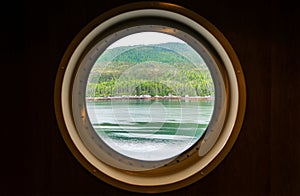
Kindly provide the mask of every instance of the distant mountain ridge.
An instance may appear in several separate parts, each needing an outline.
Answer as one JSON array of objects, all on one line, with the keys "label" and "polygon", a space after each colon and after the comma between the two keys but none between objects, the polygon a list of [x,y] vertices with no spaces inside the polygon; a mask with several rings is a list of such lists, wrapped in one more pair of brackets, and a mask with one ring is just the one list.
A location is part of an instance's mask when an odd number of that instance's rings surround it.
[{"label": "distant mountain ridge", "polygon": [[95,63],[89,75],[86,93],[86,97],[107,97],[130,96],[136,96],[147,95],[152,97],[159,96],[169,96],[170,94],[183,97],[188,96],[214,96],[214,85],[208,68],[195,50],[185,43],[179,43],[171,42],[169,43],[147,45],[123,46],[105,50]]},{"label": "distant mountain ridge", "polygon": [[97,62],[122,62],[139,63],[147,61],[155,61],[165,63],[181,63],[204,64],[203,60],[198,54],[195,50],[188,45],[184,43],[172,42],[157,44],[146,45],[122,46],[106,50],[97,60]]}]

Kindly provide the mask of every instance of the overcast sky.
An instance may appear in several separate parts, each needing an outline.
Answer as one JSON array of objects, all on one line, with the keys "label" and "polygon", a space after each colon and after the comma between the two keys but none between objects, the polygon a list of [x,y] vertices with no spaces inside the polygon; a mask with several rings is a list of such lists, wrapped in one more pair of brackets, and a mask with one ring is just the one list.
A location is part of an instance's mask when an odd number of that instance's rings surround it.
[{"label": "overcast sky", "polygon": [[122,46],[142,45],[155,44],[171,42],[177,42],[184,43],[182,40],[170,35],[162,33],[152,32],[143,32],[139,33],[136,33],[125,37],[118,40],[109,46],[108,49]]}]

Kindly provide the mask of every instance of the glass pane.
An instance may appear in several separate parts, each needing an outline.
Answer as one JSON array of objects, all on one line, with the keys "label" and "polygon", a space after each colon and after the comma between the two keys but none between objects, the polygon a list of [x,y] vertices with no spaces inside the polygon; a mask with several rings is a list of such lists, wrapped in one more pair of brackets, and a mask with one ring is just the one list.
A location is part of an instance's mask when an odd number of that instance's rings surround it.
[{"label": "glass pane", "polygon": [[93,127],[100,138],[109,146],[116,151],[128,157],[140,160],[153,161],[168,159],[180,154],[189,148],[199,140],[204,133],[210,121],[214,106],[214,86],[210,72],[202,58],[195,50],[182,40],[167,34],[155,32],[143,32],[129,35],[113,43],[101,54],[93,66],[89,76],[86,88],[86,99],[87,111]]}]

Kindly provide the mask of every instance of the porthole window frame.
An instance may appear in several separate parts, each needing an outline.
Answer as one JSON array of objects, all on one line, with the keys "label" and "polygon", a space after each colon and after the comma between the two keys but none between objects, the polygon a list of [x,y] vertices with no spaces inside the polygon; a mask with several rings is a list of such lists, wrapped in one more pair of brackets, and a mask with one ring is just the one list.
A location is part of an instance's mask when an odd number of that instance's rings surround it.
[{"label": "porthole window frame", "polygon": [[[113,9],[99,16],[86,26],[75,38],[66,50],[59,67],[56,78],[54,95],[55,111],[60,131],[68,147],[79,162],[89,171],[100,179],[117,187],[127,190],[137,192],[150,192],[154,193],[170,191],[186,186],[200,179],[205,176],[215,168],[224,158],[229,152],[237,138],[243,122],[244,115],[246,108],[246,88],[245,81],[241,65],[236,54],[228,41],[225,37],[215,26],[198,14],[186,8],[173,4],[158,2],[138,2],[124,5]],[[208,50],[213,59],[217,61],[219,71],[222,76],[222,81],[225,86],[221,96],[226,101],[219,106],[221,111],[225,107],[223,116],[225,122],[214,128],[220,130],[212,130],[220,133],[214,137],[216,137],[214,144],[205,149],[205,147],[201,149],[201,144],[206,142],[204,138],[198,146],[194,146],[194,154],[182,154],[178,159],[174,160],[174,164],[163,164],[154,169],[148,169],[144,171],[135,170],[134,166],[127,168],[118,167],[105,161],[101,160],[103,155],[106,159],[111,159],[104,153],[98,155],[89,147],[89,143],[80,134],[82,127],[77,125],[80,120],[80,116],[79,112],[86,112],[84,107],[75,109],[72,104],[77,103],[81,104],[74,95],[74,89],[83,88],[77,82],[81,80],[77,78],[78,73],[82,73],[83,66],[86,59],[95,55],[88,52],[101,41],[105,44],[103,39],[116,31],[110,31],[115,28],[116,24],[125,24],[129,21],[139,21],[131,26],[145,25],[137,18],[141,17],[149,18],[151,26],[151,19],[160,18],[164,21],[169,21],[179,25],[182,31],[186,26],[189,33],[194,32],[193,37],[198,36]],[[124,25],[119,25],[121,30],[131,27]],[[156,24],[154,21],[153,25],[158,25],[161,23]],[[183,158],[186,156],[190,158]]]}]

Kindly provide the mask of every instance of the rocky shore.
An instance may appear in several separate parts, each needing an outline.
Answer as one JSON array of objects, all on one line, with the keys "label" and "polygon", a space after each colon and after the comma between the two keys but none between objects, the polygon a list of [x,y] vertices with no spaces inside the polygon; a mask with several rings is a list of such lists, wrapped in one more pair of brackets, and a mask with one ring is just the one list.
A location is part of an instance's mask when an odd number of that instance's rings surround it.
[{"label": "rocky shore", "polygon": [[154,96],[146,95],[143,95],[139,96],[123,96],[105,97],[86,97],[86,100],[90,101],[107,100],[119,100],[124,99],[141,100],[178,100],[195,101],[214,100],[214,97],[210,96],[183,96],[185,97],[179,96]]}]

